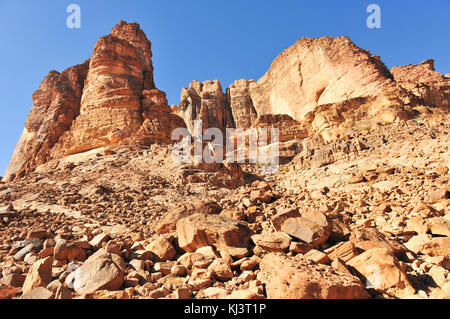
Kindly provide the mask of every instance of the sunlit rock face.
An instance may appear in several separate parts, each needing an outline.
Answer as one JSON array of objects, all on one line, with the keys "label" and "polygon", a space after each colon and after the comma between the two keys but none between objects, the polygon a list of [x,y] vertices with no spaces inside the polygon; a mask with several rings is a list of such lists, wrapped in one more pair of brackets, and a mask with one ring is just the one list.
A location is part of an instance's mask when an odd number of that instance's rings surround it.
[{"label": "sunlit rock face", "polygon": [[150,44],[137,24],[120,23],[113,30],[112,34],[99,39],[94,49],[81,102],[80,115],[75,121],[70,132],[63,137],[61,148],[55,156],[64,156],[89,150],[94,148],[113,145],[137,132],[143,122],[141,114],[141,95],[146,85],[148,90],[154,88],[152,71]]},{"label": "sunlit rock face", "polygon": [[52,160],[102,147],[110,147],[120,144],[174,143],[171,135],[175,129],[187,127],[190,133],[194,133],[194,122],[201,119],[203,131],[209,128],[217,128],[223,131],[227,128],[279,128],[281,142],[300,141],[309,137],[316,137],[325,142],[343,138],[355,131],[369,130],[374,126],[407,120],[433,108],[450,108],[450,78],[435,71],[433,59],[420,64],[395,67],[389,70],[378,57],[357,46],[347,37],[302,38],[284,51],[275,59],[265,75],[257,81],[243,79],[235,81],[225,91],[218,80],[201,82],[192,81],[188,88],[182,89],[180,103],[172,108],[168,104],[165,93],[154,86],[151,44],[138,24],[121,21],[110,34],[99,39],[89,60],[62,72],[51,71],[33,95],[33,105],[22,134],[3,180],[19,179],[33,171],[38,166]]},{"label": "sunlit rock face", "polygon": [[342,102],[347,100],[365,97],[371,97],[379,95],[383,89],[392,83],[392,79],[388,70],[377,56],[372,56],[369,52],[358,47],[347,37],[324,37],[316,39],[308,38],[303,38],[280,54],[273,62],[268,72],[252,87],[251,94],[253,102],[258,114],[286,114],[297,120],[304,120],[307,113],[313,111],[317,106]]},{"label": "sunlit rock face", "polygon": [[151,44],[137,23],[127,23],[122,21],[113,28],[111,34],[100,38],[96,44],[91,59],[82,64],[72,67],[61,73],[54,71],[50,72],[33,95],[33,106],[26,122],[25,127],[4,177],[5,181],[20,178],[31,172],[39,165],[55,159],[101,147],[113,146],[119,143],[151,143],[160,142],[171,143],[171,131],[176,127],[185,127],[184,121],[172,113],[165,97],[165,93],[156,89],[153,76]]},{"label": "sunlit rock face", "polygon": [[434,64],[434,60],[427,60],[417,65],[409,65],[391,68],[391,72],[396,82],[401,86],[413,94],[418,100],[417,102],[427,106],[442,107],[450,107],[450,76],[444,76],[440,73],[435,71]]},{"label": "sunlit rock face", "polygon": [[192,81],[188,88],[182,88],[181,97],[179,105],[175,107],[174,112],[180,116],[185,120],[187,127],[191,133],[194,133],[194,121],[201,120],[203,129],[212,128],[216,128],[223,129],[227,127],[232,127],[232,121],[230,109],[225,95],[222,91],[221,83],[216,79],[215,81],[206,81],[202,83],[197,81]]}]

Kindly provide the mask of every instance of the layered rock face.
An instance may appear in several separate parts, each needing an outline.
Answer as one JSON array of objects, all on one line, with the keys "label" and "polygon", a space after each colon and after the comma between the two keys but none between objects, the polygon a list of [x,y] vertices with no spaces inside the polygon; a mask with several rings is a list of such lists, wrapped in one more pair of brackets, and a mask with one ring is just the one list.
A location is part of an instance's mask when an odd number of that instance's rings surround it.
[{"label": "layered rock face", "polygon": [[61,148],[55,156],[65,156],[99,147],[112,145],[138,131],[142,123],[141,108],[141,94],[144,89],[154,89],[152,71],[150,43],[137,24],[129,24],[121,23],[113,29],[112,34],[99,39],[94,50],[81,103],[80,115],[73,124],[72,130],[62,139]]},{"label": "layered rock face", "polygon": [[41,83],[37,91],[33,94],[33,100],[34,104],[26,121],[24,130],[14,152],[9,166],[5,173],[5,178],[8,179],[20,178],[32,171],[35,167],[48,161],[51,157],[52,149],[64,132],[70,129],[73,120],[80,113],[80,102],[86,77],[88,72],[89,60],[82,64],[67,69],[63,72],[51,71],[44,79]]},{"label": "layered rock face", "polygon": [[183,88],[181,95],[181,100],[179,104],[175,109],[175,113],[179,115],[184,119],[189,130],[192,134],[194,131],[194,121],[201,120],[203,125],[203,130],[212,127],[223,129],[230,125],[230,120],[231,122],[229,107],[219,81],[215,80],[216,81],[206,81],[202,83],[195,81],[191,81],[189,88]]},{"label": "layered rock face", "polygon": [[379,58],[358,47],[346,37],[303,38],[280,54],[274,61],[266,74],[258,82],[243,79],[236,81],[224,92],[219,81],[191,82],[188,88],[182,90],[180,104],[171,109],[168,105],[165,93],[157,89],[154,83],[151,44],[137,23],[128,24],[122,21],[112,31],[110,35],[100,38],[94,49],[92,58],[84,64],[70,68],[60,74],[55,71],[50,72],[34,95],[34,105],[5,176],[5,180],[20,178],[44,162],[101,147],[108,147],[123,143],[147,145],[155,142],[172,143],[171,134],[175,128],[186,127],[193,133],[195,120],[203,121],[203,130],[213,127],[223,130],[227,128],[278,128],[280,132],[281,152],[298,152],[300,141],[306,138],[318,138],[323,144],[342,139],[356,131],[369,130],[372,126],[407,120],[430,107],[448,108],[450,97],[450,79],[435,71],[433,61],[429,60],[420,64],[397,67],[389,71]]},{"label": "layered rock face", "polygon": [[246,129],[251,128],[257,117],[257,114],[250,96],[250,87],[256,83],[252,80],[241,79],[241,80],[236,81],[226,90],[227,96],[227,100],[232,112],[234,123],[236,128],[241,128]]},{"label": "layered rock face", "polygon": [[398,67],[388,70],[379,57],[371,55],[369,51],[359,48],[347,37],[323,37],[317,39],[303,38],[280,54],[274,61],[268,71],[259,81],[245,80],[235,81],[226,91],[225,101],[217,88],[221,85],[215,81],[215,105],[202,104],[202,99],[194,88],[202,85],[193,81],[189,89],[183,89],[181,101],[176,113],[185,118],[188,126],[196,119],[204,119],[204,128],[211,127],[223,128],[223,125],[216,126],[212,113],[227,114],[231,111],[231,120],[226,121],[234,127],[246,129],[254,127],[280,128],[280,141],[302,139],[309,136],[318,136],[326,142],[342,138],[355,129],[363,130],[380,123],[390,123],[409,119],[417,115],[416,107],[449,107],[449,79],[434,71],[434,63],[431,59],[420,64]]},{"label": "layered rock face", "polygon": [[134,142],[146,145],[157,142],[171,143],[171,131],[177,127],[185,127],[184,121],[172,113],[165,97],[165,93],[156,89],[153,76],[151,44],[137,23],[128,24],[122,21],[113,29],[111,34],[99,39],[93,51],[92,58],[84,63],[70,68],[61,73],[53,71],[43,80],[39,88],[33,95],[34,104],[26,122],[24,131],[20,139],[4,177],[5,181],[20,178],[31,172],[38,166],[51,160],[101,147],[113,146],[119,143],[130,143]]},{"label": "layered rock face", "polygon": [[164,92],[156,89],[142,91],[142,116],[143,122],[139,130],[132,139],[142,145],[147,145],[158,142],[168,143],[169,144],[173,142],[171,139],[171,133],[177,128],[186,127],[184,120],[180,117],[172,113],[172,111],[169,105]]}]

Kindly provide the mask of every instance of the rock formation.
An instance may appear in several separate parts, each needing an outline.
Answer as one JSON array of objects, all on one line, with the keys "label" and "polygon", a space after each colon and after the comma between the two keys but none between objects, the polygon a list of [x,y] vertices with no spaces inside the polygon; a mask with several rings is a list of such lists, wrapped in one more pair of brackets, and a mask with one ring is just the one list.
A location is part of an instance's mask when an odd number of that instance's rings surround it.
[{"label": "rock formation", "polygon": [[126,140],[147,144],[157,142],[171,143],[171,133],[174,128],[185,127],[183,120],[172,114],[165,97],[165,93],[156,89],[154,85],[151,44],[137,23],[127,23],[122,21],[113,29],[111,34],[99,39],[94,49],[92,58],[84,63],[70,68],[60,74],[55,71],[50,72],[33,96],[34,105],[26,122],[24,131],[3,179],[10,180],[21,177],[31,172],[38,166],[51,160],[91,150],[97,148],[115,145]]},{"label": "rock formation", "polygon": [[[357,47],[347,38],[303,38],[282,53],[259,81],[238,80],[223,92],[219,81],[193,82],[183,91],[180,104],[170,109],[165,93],[154,85],[150,43],[138,25],[120,22],[108,36],[99,39],[90,60],[59,73],[51,70],[33,96],[33,106],[5,177],[8,182],[0,182],[0,298],[51,299],[243,298],[248,299],[279,298],[424,298],[450,299],[450,190],[448,186],[450,163],[449,77],[435,71],[432,61],[387,69],[378,58]],[[187,127],[192,133],[194,120],[202,120],[204,128],[279,129],[280,168],[270,173],[259,164],[214,163],[182,164],[170,160],[172,149],[171,132],[178,127]]]},{"label": "rock formation", "polygon": [[181,95],[181,100],[179,104],[175,109],[175,113],[181,116],[185,121],[188,128],[191,133],[194,133],[194,121],[201,120],[203,129],[204,130],[211,127],[216,128],[223,129],[227,127],[232,127],[230,121],[231,121],[229,107],[219,81],[215,80],[216,81],[206,81],[202,83],[195,81],[191,81],[189,88],[183,88]]},{"label": "rock formation", "polygon": [[165,93],[157,89],[154,84],[151,44],[137,23],[128,24],[122,21],[113,29],[111,34],[98,40],[90,60],[81,65],[70,68],[60,74],[55,71],[50,72],[34,95],[34,104],[5,176],[5,180],[20,178],[31,172],[38,166],[51,160],[103,147],[126,144],[148,145],[157,142],[172,143],[171,134],[175,128],[186,126],[192,134],[195,120],[202,120],[203,130],[213,127],[223,130],[227,128],[279,128],[280,152],[290,158],[301,149],[299,142],[305,138],[317,136],[325,142],[341,139],[356,128],[360,130],[382,123],[390,123],[415,117],[422,107],[449,107],[450,80],[434,70],[434,63],[431,59],[420,64],[396,67],[389,71],[379,58],[358,47],[347,37],[302,38],[277,57],[266,74],[258,82],[243,79],[235,82],[223,92],[219,81],[191,82],[189,87],[182,90],[180,104],[171,109],[168,105]]}]

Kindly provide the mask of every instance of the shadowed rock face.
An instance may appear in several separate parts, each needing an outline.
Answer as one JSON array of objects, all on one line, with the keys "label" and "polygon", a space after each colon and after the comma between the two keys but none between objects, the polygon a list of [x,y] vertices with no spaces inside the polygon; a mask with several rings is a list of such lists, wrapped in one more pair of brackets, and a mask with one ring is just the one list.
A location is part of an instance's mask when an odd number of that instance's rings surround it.
[{"label": "shadowed rock face", "polygon": [[69,68],[61,73],[52,70],[44,79],[41,83],[37,91],[33,94],[33,100],[34,104],[26,121],[24,130],[14,152],[9,166],[5,174],[5,178],[19,178],[32,171],[35,167],[48,161],[51,157],[52,149],[64,132],[70,129],[72,122],[78,115],[80,111],[80,102],[87,73],[89,64],[89,60],[82,64]]}]

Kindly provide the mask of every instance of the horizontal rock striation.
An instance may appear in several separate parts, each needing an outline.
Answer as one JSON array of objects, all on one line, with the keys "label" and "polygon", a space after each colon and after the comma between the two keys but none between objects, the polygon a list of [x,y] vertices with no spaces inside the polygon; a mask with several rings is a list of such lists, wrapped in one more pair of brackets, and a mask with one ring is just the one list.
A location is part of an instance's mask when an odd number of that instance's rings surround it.
[{"label": "horizontal rock striation", "polygon": [[172,113],[164,93],[156,88],[154,83],[151,44],[138,24],[121,22],[112,29],[112,33],[99,39],[89,60],[80,65],[69,68],[61,73],[51,71],[33,95],[33,106],[25,124],[25,128],[12,157],[3,180],[19,179],[33,171],[36,167],[49,161],[101,147],[108,147],[121,143],[137,143],[146,145],[158,142],[171,143],[171,131],[177,127],[185,127],[184,121]]}]

